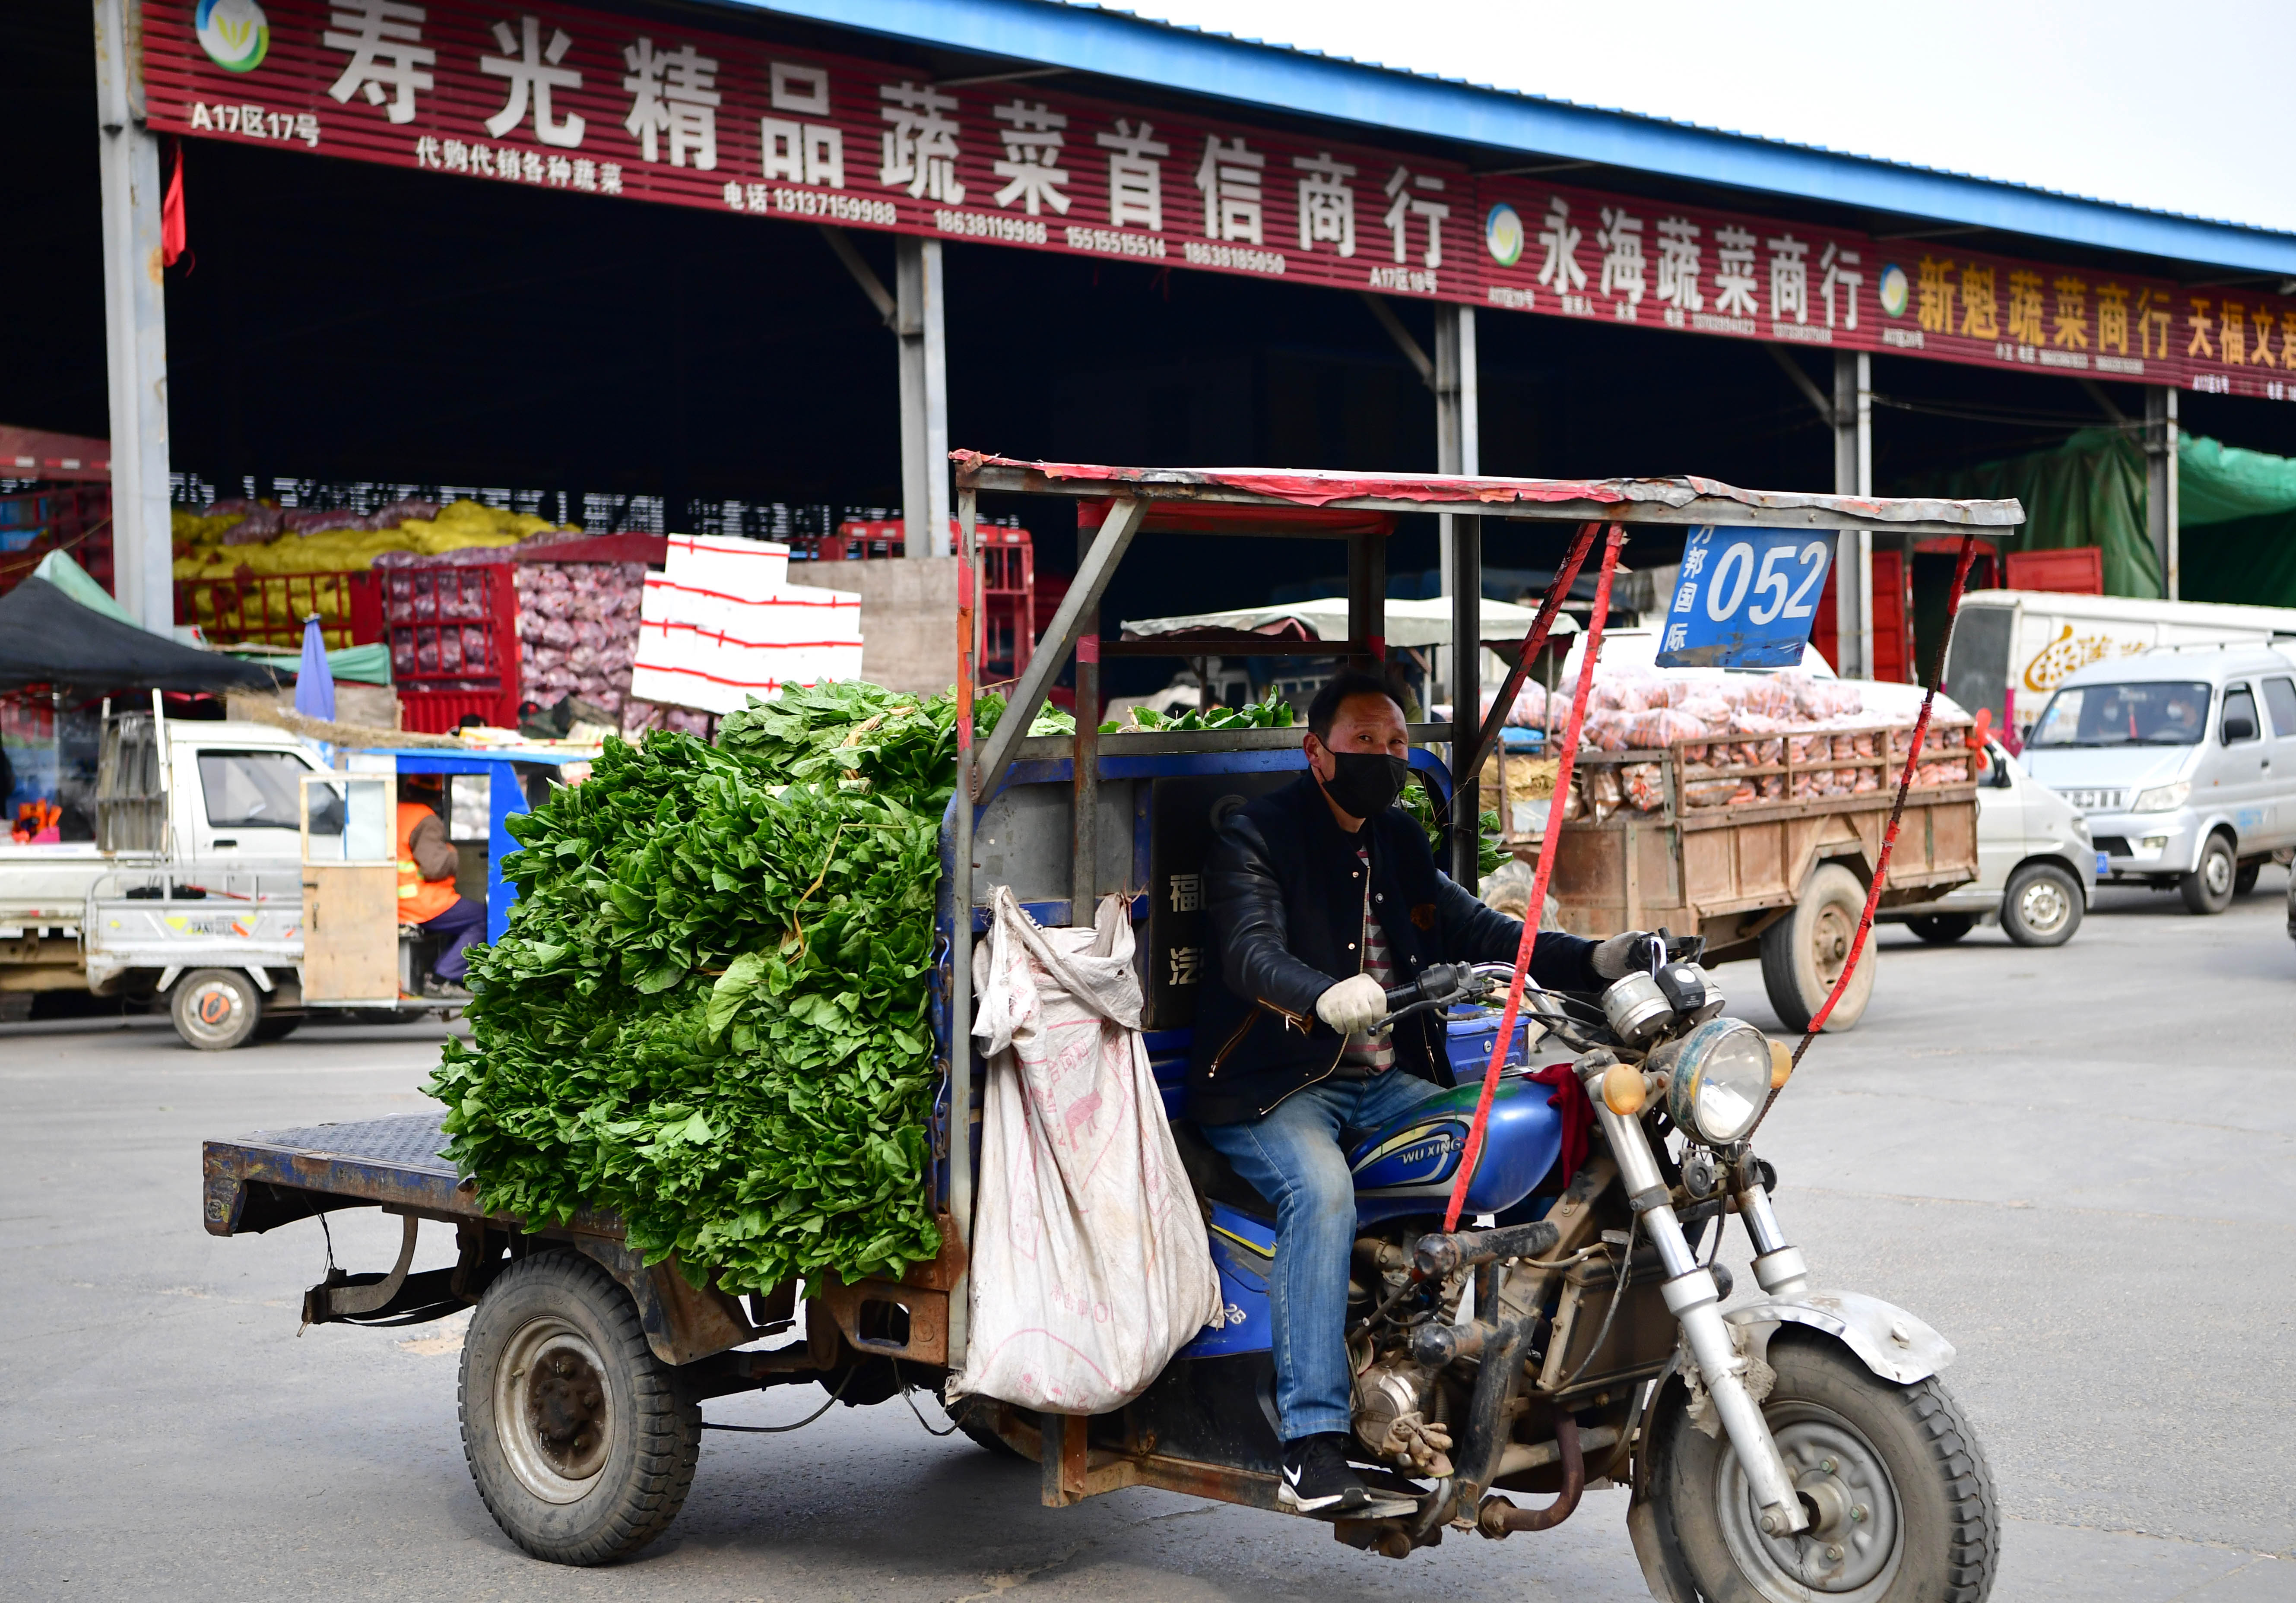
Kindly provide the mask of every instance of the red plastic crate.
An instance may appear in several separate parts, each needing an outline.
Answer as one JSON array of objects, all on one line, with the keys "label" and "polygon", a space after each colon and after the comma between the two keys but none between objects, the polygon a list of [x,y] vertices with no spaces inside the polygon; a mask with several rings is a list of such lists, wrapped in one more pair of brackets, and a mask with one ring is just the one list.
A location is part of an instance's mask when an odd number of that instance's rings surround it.
[{"label": "red plastic crate", "polygon": [[409,729],[441,733],[467,714],[476,713],[491,725],[515,726],[521,691],[515,589],[508,562],[396,567],[377,573],[383,625],[391,652],[391,670]]},{"label": "red plastic crate", "polygon": [[[983,563],[981,683],[992,684],[1017,678],[1027,667],[1041,628],[1031,536],[1024,528],[982,524],[976,529]],[[906,524],[900,519],[856,520],[842,522],[833,536],[796,537],[790,542],[795,560],[828,561],[895,559],[906,555]],[[961,530],[954,519],[951,524],[952,550],[961,542]],[[824,576],[813,581],[834,588],[833,579]],[[808,582],[793,568],[792,582]]]},{"label": "red plastic crate", "polygon": [[323,635],[329,649],[380,642],[384,637],[378,576],[366,570],[314,574],[257,575],[244,570],[228,578],[176,581],[176,617],[180,623],[198,626],[209,644],[222,646],[253,644],[293,648],[301,645],[305,618],[316,612],[321,617]]}]

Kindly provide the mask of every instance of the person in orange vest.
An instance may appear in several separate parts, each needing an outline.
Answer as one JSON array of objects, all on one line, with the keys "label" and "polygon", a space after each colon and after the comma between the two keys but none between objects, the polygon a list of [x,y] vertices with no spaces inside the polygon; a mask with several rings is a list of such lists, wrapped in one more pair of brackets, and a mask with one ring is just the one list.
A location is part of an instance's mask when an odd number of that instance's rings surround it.
[{"label": "person in orange vest", "polygon": [[398,922],[415,925],[450,942],[431,965],[438,980],[459,988],[468,974],[467,948],[482,936],[488,912],[482,904],[457,894],[455,883],[460,856],[436,810],[421,800],[402,799],[397,806]]}]

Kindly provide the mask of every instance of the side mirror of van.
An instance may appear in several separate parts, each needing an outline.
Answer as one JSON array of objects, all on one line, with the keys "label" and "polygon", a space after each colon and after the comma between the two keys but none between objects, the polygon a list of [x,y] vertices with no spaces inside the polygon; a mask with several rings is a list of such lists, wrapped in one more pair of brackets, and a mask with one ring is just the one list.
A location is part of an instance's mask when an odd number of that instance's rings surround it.
[{"label": "side mirror of van", "polygon": [[2255,739],[2258,732],[2254,721],[2247,716],[2234,716],[2226,717],[2222,725],[2221,734],[2223,744],[2230,745]]}]

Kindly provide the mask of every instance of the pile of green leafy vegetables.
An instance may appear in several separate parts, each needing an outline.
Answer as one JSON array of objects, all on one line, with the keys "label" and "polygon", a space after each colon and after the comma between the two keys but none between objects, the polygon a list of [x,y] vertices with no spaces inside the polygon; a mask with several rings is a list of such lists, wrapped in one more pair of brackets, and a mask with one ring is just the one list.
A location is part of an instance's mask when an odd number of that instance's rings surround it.
[{"label": "pile of green leafy vegetables", "polygon": [[767,1288],[799,1274],[896,1275],[940,1246],[930,1209],[928,1116],[935,1083],[928,1008],[939,821],[954,782],[954,703],[844,683],[783,695],[726,717],[717,745],[660,731],[637,747],[610,740],[589,777],[509,824],[521,848],[504,863],[521,892],[504,939],[473,953],[471,1043],[450,1043],[428,1090],[447,1106],[448,1157],[477,1180],[485,1206],[562,1223],[578,1207],[611,1207],[624,1216],[630,1245],[653,1261],[675,1249],[688,1274],[733,1290]]},{"label": "pile of green leafy vegetables", "polygon": [[[447,1156],[477,1182],[482,1206],[536,1221],[566,1222],[578,1208],[611,1208],[625,1219],[629,1245],[653,1262],[675,1251],[688,1277],[735,1291],[769,1288],[795,1276],[894,1277],[940,1247],[930,1205],[928,1122],[936,1084],[929,1016],[939,824],[955,781],[954,699],[916,697],[851,682],[788,692],[724,719],[716,744],[659,731],[637,747],[610,740],[588,778],[508,823],[521,847],[503,865],[520,892],[503,940],[472,951],[472,1040],[450,1041],[427,1089],[447,1107]],[[1290,722],[1274,699],[1235,714],[1237,724]],[[1032,735],[1072,732],[1068,716],[1048,707],[1031,723]],[[1005,709],[993,693],[976,701],[976,728],[985,735]]]}]

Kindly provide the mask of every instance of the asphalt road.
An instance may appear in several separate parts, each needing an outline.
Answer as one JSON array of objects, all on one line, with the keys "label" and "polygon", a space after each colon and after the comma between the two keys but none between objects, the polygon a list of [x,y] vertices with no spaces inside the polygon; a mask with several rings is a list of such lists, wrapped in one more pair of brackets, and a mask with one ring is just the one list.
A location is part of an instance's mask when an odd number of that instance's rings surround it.
[{"label": "asphalt road", "polygon": [[[436,1027],[308,1029],[288,1042],[216,1057],[183,1050],[162,1023],[0,1026],[0,1596],[12,1599],[114,1598],[811,1600],[1067,1599],[1628,1600],[1646,1596],[1622,1528],[1623,1493],[1597,1491],[1559,1531],[1494,1543],[1462,1537],[1398,1564],[1341,1548],[1321,1526],[1136,1489],[1057,1512],[1037,1506],[1034,1468],[993,1460],[960,1436],[934,1440],[900,1403],[832,1414],[794,1436],[709,1436],[693,1496],[669,1534],[627,1566],[579,1573],[529,1561],[492,1526],[461,1462],[455,1397],[461,1321],[401,1330],[296,1329],[299,1297],[325,1261],[316,1224],[222,1241],[199,1227],[200,1138],[414,1109],[439,1035]],[[2008,1520],[1997,1599],[2224,1603],[2296,1598],[2296,948],[2282,931],[2281,871],[2268,869],[2259,892],[2218,920],[2189,918],[2172,896],[2109,891],[2070,946],[2030,953],[1984,931],[1948,950],[1885,933],[1876,997],[1857,1032],[1820,1043],[1764,1133],[1784,1221],[1824,1283],[1866,1289],[1917,1311],[1960,1346],[1949,1379],[1982,1432]],[[397,1231],[371,1215],[338,1217],[333,1250],[353,1267],[385,1267]],[[811,1391],[709,1403],[711,1419],[763,1424],[812,1411]],[[1744,1017],[1772,1026],[1751,964],[1722,970]]]}]

